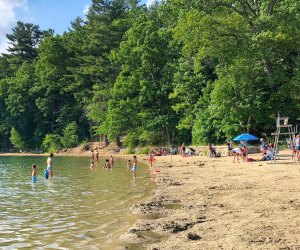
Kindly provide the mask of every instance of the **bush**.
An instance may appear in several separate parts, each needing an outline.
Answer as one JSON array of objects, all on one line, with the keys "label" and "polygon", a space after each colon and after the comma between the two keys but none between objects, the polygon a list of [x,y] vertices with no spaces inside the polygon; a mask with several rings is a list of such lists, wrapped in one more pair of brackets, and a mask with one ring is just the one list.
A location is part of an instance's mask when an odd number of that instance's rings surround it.
[{"label": "bush", "polygon": [[140,132],[139,137],[139,144],[144,146],[149,145],[154,145],[161,141],[162,138],[160,138],[159,133],[156,131],[150,131],[144,130]]},{"label": "bush", "polygon": [[137,147],[139,143],[138,134],[133,132],[129,132],[124,138],[123,143],[124,146],[129,148],[133,148]]},{"label": "bush", "polygon": [[47,134],[44,139],[42,145],[43,149],[48,152],[51,153],[59,151],[62,147],[61,142],[61,137],[59,135],[55,134]]},{"label": "bush", "polygon": [[126,154],[134,154],[135,152],[135,150],[133,148],[129,147],[126,152]]},{"label": "bush", "polygon": [[68,124],[63,131],[63,135],[61,138],[61,142],[63,146],[68,148],[77,146],[78,144],[78,134],[77,136],[78,127],[76,123],[77,122],[72,122]]},{"label": "bush", "polygon": [[151,147],[143,147],[145,148],[140,148],[138,152],[138,154],[149,154],[150,148]]},{"label": "bush", "polygon": [[10,140],[11,142],[15,148],[24,149],[25,147],[25,143],[22,138],[21,136],[14,127],[11,129],[11,133]]}]

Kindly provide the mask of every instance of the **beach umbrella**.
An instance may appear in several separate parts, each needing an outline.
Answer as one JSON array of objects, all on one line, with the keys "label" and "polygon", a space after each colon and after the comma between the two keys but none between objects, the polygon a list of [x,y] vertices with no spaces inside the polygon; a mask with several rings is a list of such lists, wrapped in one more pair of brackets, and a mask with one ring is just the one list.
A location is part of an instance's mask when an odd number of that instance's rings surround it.
[{"label": "beach umbrella", "polygon": [[235,141],[246,141],[255,140],[259,140],[259,138],[253,135],[246,133],[244,133],[238,136],[233,139]]}]

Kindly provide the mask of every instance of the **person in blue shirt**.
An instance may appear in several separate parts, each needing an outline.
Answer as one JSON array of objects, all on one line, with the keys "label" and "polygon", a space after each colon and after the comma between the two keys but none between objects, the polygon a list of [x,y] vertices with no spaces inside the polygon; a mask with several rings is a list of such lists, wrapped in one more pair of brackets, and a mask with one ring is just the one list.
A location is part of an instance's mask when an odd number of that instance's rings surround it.
[{"label": "person in blue shirt", "polygon": [[44,169],[44,173],[45,179],[48,179],[49,177],[49,173],[47,169]]}]

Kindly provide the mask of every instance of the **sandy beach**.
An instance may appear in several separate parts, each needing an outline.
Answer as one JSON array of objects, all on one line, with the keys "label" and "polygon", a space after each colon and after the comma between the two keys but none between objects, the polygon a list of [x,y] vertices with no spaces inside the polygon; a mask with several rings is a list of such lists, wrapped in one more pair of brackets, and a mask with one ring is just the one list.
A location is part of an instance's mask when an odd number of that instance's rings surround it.
[{"label": "sandy beach", "polygon": [[[140,242],[141,246],[145,244],[147,249],[277,249],[300,249],[300,163],[291,161],[291,157],[284,157],[277,161],[275,165],[270,162],[233,163],[231,157],[211,158],[204,156],[187,157],[173,156],[172,161],[170,156],[156,157],[156,163],[153,169],[157,169],[161,172],[153,172],[158,186],[152,199],[143,204],[136,204],[131,209],[132,213],[152,214],[156,219],[138,221],[126,234],[123,239],[130,241]],[[147,162],[147,157],[139,156],[143,161]],[[258,154],[250,157],[259,158]]]}]

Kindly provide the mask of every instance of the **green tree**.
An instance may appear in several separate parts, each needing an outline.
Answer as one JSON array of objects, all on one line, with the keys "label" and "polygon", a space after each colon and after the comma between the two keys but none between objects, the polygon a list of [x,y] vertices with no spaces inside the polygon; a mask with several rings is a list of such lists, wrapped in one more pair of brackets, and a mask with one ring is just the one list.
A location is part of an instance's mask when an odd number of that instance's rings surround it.
[{"label": "green tree", "polygon": [[115,57],[122,65],[121,71],[117,79],[111,92],[112,96],[109,102],[106,129],[112,139],[119,134],[125,134],[129,133],[134,134],[139,140],[144,137],[146,130],[153,136],[152,132],[156,132],[154,137],[157,143],[164,141],[171,142],[171,136],[175,129],[176,116],[171,107],[169,96],[172,90],[172,82],[174,66],[171,62],[176,59],[173,46],[169,43],[172,39],[172,35],[163,22],[160,11],[159,6],[150,10],[150,13],[142,12],[127,32]]},{"label": "green tree", "polygon": [[11,133],[10,140],[11,142],[14,146],[15,147],[19,149],[24,149],[25,147],[25,143],[22,138],[21,136],[15,128],[14,127],[11,129]]},{"label": "green tree", "polygon": [[77,122],[71,122],[64,128],[63,132],[63,136],[61,137],[61,141],[63,146],[68,148],[77,146],[78,144],[78,127],[76,123]]},{"label": "green tree", "polygon": [[50,153],[56,152],[60,150],[62,148],[61,141],[61,137],[57,134],[46,134],[45,139],[44,137],[42,145],[44,150]]}]

